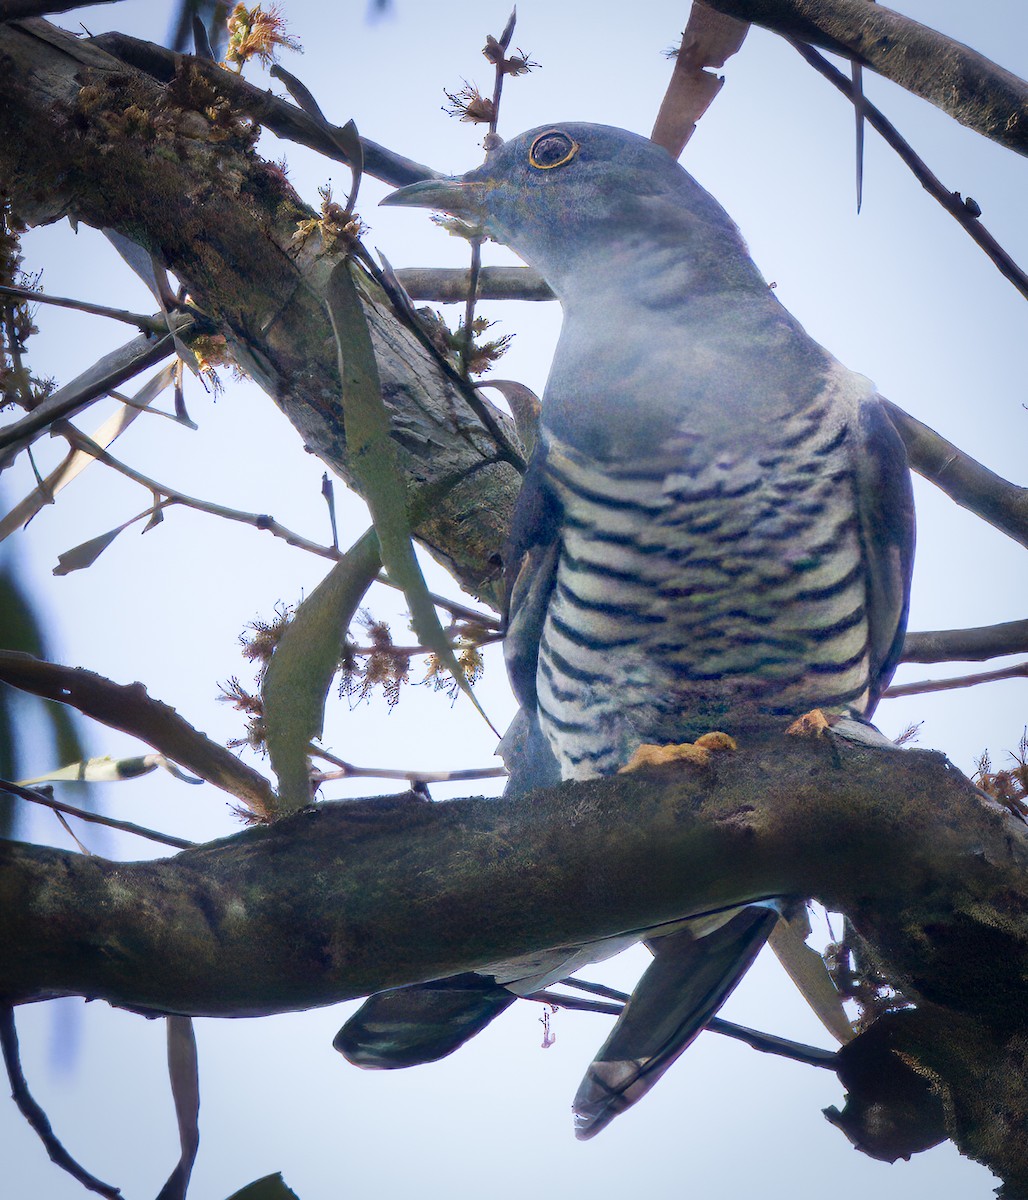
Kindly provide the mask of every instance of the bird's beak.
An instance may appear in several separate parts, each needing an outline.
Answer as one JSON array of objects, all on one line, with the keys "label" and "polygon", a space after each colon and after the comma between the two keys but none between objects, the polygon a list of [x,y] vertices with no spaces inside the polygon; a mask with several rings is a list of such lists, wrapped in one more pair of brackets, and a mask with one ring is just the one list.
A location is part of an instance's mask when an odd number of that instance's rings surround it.
[{"label": "bird's beak", "polygon": [[485,215],[485,203],[489,185],[483,182],[447,177],[423,180],[401,188],[389,194],[380,201],[381,206],[405,206],[436,209],[455,215],[482,219]]}]

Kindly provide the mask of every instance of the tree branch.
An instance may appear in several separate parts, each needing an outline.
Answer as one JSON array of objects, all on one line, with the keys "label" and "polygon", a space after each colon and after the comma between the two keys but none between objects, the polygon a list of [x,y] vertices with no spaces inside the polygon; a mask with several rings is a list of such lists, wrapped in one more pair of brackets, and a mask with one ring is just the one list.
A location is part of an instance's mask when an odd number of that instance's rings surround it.
[{"label": "tree branch", "polygon": [[[226,337],[231,355],[277,402],[310,448],[349,484],[355,484],[340,414],[338,368],[323,295],[330,272],[348,250],[320,225],[277,170],[253,154],[251,125],[218,108],[204,67],[185,57],[166,86],[105,53],[99,46],[37,21],[0,27],[0,170],[20,217],[37,224],[71,215],[93,226],[115,229],[142,245],[180,278],[195,303]],[[422,494],[445,493],[415,530],[419,538],[471,593],[498,607],[499,553],[520,482],[516,467],[476,414],[484,409],[505,437],[512,424],[441,363],[417,332],[400,319],[378,284],[355,265],[351,267],[370,330],[401,469]],[[122,113],[139,112],[144,127],[127,130]],[[298,237],[300,222],[313,223],[308,237]]]},{"label": "tree branch", "polygon": [[900,661],[908,662],[931,663],[962,661],[979,661],[1015,653],[1028,653],[1028,620],[1018,620],[989,626],[958,630],[933,631],[906,633]]},{"label": "tree branch", "polygon": [[1028,661],[993,671],[935,680],[926,680],[906,684],[892,685],[885,691],[884,696],[890,698],[958,689],[1014,678],[1028,677]]},{"label": "tree branch", "polygon": [[897,12],[862,0],[703,0],[712,9],[855,60],[942,109],[959,122],[1021,154],[1028,154],[1028,83],[968,47]]},{"label": "tree branch", "polygon": [[963,452],[939,434],[889,401],[885,401],[885,407],[904,442],[912,469],[937,486],[961,506],[974,513],[1028,549],[1028,489],[1008,482]]},{"label": "tree branch", "polygon": [[860,747],[833,737],[787,740],[777,735],[717,759],[712,769],[663,769],[539,791],[527,797],[428,803],[409,796],[326,804],[158,862],[116,863],[43,847],[0,842],[0,999],[15,1003],[80,993],[144,1012],[244,1016],[295,1010],[467,970],[553,946],[575,945],[774,895],[812,896],[849,917],[883,975],[919,1008],[890,1032],[889,1061],[910,1061],[944,1098],[945,1130],[962,1149],[1020,1185],[1028,1181],[1028,1150],[1022,1134],[1028,1082],[1019,1066],[1028,1043],[1022,984],[1028,967],[1028,828],[975,789],[938,754]]},{"label": "tree branch", "polygon": [[[497,300],[554,301],[556,297],[542,278],[532,268],[515,266],[509,267],[487,266],[479,269],[477,299]],[[464,302],[469,294],[470,270],[459,268],[402,268],[395,271],[396,278],[413,300],[446,303]]]},{"label": "tree branch", "polygon": [[973,200],[963,198],[959,192],[948,190],[886,117],[857,90],[855,82],[844,75],[815,50],[801,42],[791,42],[804,59],[854,103],[861,118],[866,120],[898,154],[928,193],[942,205],[986,254],[1001,273],[1024,297],[1028,299],[1028,276],[980,221],[981,210]]}]

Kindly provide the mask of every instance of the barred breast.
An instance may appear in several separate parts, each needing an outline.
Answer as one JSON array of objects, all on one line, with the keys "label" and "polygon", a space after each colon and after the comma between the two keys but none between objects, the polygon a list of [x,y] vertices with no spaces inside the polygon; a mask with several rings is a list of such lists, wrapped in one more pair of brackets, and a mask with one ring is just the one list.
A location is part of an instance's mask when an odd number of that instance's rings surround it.
[{"label": "barred breast", "polygon": [[599,463],[550,438],[547,463],[550,481],[565,507],[563,546],[540,645],[537,684],[540,722],[567,779],[614,773],[641,742],[682,742],[714,728],[737,734],[817,708],[863,713],[869,690],[869,634],[866,574],[857,515],[850,438],[853,410],[825,396],[778,427],[711,454],[711,445],[684,437],[666,448],[660,464]]}]

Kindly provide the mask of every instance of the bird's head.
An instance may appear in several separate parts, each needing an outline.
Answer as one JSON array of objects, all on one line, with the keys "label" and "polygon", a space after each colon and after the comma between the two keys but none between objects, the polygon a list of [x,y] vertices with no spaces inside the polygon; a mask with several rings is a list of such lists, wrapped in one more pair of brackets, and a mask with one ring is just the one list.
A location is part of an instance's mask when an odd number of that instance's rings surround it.
[{"label": "bird's head", "polygon": [[734,225],[714,199],[658,145],[641,136],[613,127],[577,122],[540,126],[496,147],[482,165],[459,177],[423,180],[389,194],[381,203],[437,209],[480,224],[487,235],[511,248],[543,274],[559,294],[568,278],[623,256],[629,260],[639,249],[674,245],[680,254],[690,246],[709,248],[727,238],[731,248],[745,250]]}]

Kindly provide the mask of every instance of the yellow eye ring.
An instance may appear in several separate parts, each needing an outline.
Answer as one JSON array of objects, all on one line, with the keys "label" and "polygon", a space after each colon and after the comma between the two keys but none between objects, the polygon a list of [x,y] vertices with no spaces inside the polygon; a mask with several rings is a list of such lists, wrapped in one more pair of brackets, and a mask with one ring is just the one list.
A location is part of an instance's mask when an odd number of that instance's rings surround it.
[{"label": "yellow eye ring", "polygon": [[[529,161],[532,166],[541,170],[550,170],[563,166],[575,156],[580,148],[579,144],[562,131],[555,129],[540,134],[533,142],[529,152]],[[565,147],[564,152],[560,152],[562,143]],[[545,143],[552,143],[548,148]],[[559,156],[551,159],[554,154]]]}]

